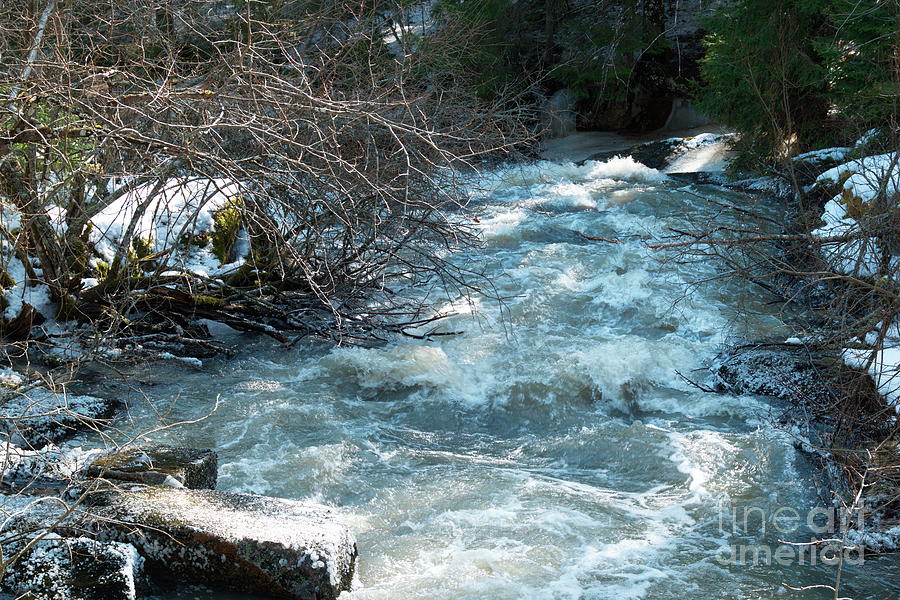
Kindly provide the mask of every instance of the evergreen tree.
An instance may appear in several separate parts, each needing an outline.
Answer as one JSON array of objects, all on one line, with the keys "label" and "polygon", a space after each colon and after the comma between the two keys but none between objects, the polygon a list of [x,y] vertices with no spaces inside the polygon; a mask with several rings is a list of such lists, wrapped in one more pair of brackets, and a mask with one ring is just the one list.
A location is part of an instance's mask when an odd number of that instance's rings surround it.
[{"label": "evergreen tree", "polygon": [[821,142],[821,125],[828,113],[826,68],[814,42],[828,30],[824,10],[825,0],[792,0],[776,3],[765,0],[738,0],[720,6],[708,22],[707,53],[700,66],[705,83],[701,99],[702,108],[713,117],[745,134],[755,149],[766,155],[782,152],[790,147],[803,147]]},{"label": "evergreen tree", "polygon": [[783,157],[795,152],[828,144],[851,141],[864,129],[883,126],[897,114],[898,84],[900,61],[900,4],[895,0],[789,0],[775,4],[765,0],[737,0],[720,6],[708,22],[707,53],[702,63],[701,106],[713,117],[744,134],[744,147],[766,157]]}]

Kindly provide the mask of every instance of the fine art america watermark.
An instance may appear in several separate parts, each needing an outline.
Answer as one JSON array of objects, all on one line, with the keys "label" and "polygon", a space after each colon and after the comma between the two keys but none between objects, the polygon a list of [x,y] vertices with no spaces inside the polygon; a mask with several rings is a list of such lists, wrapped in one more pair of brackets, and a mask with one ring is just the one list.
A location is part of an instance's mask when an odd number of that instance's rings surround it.
[{"label": "fine art america watermark", "polygon": [[[847,542],[848,532],[852,530],[859,533],[864,531],[865,511],[861,508],[850,511],[841,508],[827,507],[817,507],[804,512],[785,506],[775,508],[745,507],[734,507],[726,508],[720,505],[718,526],[721,533],[731,538],[732,542],[721,547],[715,556],[718,563],[724,565],[753,566],[757,565],[804,566],[848,564],[861,565],[864,561],[864,549],[862,545]],[[809,541],[792,541],[799,538]]]}]

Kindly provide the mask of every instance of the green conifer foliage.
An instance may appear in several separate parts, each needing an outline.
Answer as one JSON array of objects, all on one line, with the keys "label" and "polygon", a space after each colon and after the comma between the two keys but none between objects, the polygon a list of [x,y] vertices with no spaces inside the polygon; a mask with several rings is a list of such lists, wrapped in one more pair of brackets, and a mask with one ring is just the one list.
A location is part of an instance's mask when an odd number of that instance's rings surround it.
[{"label": "green conifer foliage", "polygon": [[884,127],[897,113],[898,84],[900,61],[900,3],[895,0],[791,0],[775,3],[764,0],[739,0],[722,4],[708,21],[707,52],[701,66],[703,81],[701,89],[702,107],[715,118],[743,133],[745,147],[764,157],[780,157],[824,145],[850,142],[868,127]]}]

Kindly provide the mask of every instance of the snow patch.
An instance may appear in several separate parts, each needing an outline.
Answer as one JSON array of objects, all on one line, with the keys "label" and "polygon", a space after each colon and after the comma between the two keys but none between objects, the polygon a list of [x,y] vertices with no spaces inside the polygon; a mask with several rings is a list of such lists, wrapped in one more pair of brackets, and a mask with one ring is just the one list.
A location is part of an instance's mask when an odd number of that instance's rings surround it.
[{"label": "snow patch", "polygon": [[[870,156],[847,162],[825,171],[818,176],[813,187],[834,184],[842,181],[841,192],[826,203],[821,217],[824,225],[811,233],[817,237],[825,238],[856,234],[860,229],[860,223],[848,211],[850,202],[859,203],[862,209],[877,198],[890,199],[900,191],[900,153],[890,153]],[[821,253],[837,271],[844,273],[857,273],[864,276],[877,276],[881,267],[881,254],[875,239],[861,235],[848,241],[828,243],[821,246]]]},{"label": "snow patch", "polygon": [[880,395],[884,397],[886,402],[895,407],[896,412],[900,413],[900,344],[896,342],[875,350],[845,349],[843,353],[843,361],[850,366],[857,368],[865,368],[874,351],[874,360],[868,365],[867,370],[873,380]]},{"label": "snow patch", "polygon": [[799,162],[818,163],[832,161],[844,161],[853,149],[849,147],[832,147],[808,152],[795,156],[792,160]]}]

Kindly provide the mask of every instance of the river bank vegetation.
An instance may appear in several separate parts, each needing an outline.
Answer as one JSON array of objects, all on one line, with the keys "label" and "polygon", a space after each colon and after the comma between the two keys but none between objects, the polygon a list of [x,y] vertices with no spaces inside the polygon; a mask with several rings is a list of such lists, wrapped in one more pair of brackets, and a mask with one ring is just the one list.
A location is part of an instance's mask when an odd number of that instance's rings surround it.
[{"label": "river bank vegetation", "polygon": [[[425,6],[250,2],[199,13],[199,5],[147,7],[138,2],[107,6],[32,3],[29,10],[6,9],[4,19],[3,241],[5,246],[3,337],[11,341],[28,339],[44,319],[91,323],[103,335],[165,344],[165,336],[187,326],[194,341],[207,337],[189,321],[198,316],[286,340],[313,333],[347,341],[418,322],[426,313],[395,292],[393,282],[424,283],[433,276],[468,281],[442,261],[439,249],[461,248],[474,241],[464,218],[452,216],[463,203],[451,174],[531,140],[539,124],[540,94],[563,88],[571,90],[582,125],[661,127],[676,95],[695,95],[708,114],[741,132],[742,161],[793,172],[797,163],[786,159],[802,151],[852,140],[874,127],[869,152],[892,145],[897,97],[896,6],[876,1],[866,11],[841,2],[792,2],[775,9],[748,1],[719,7],[712,17],[669,10],[664,2],[545,3],[496,1],[444,2]],[[672,55],[700,49],[706,54],[674,67]],[[597,26],[597,11],[616,18]],[[643,99],[653,96],[663,105],[652,109]]]},{"label": "river bank vegetation", "polygon": [[186,340],[206,338],[194,323],[199,317],[270,335],[281,341],[314,333],[348,341],[397,330],[424,317],[408,295],[392,293],[395,283],[423,284],[435,277],[458,278],[437,251],[463,247],[473,239],[463,219],[452,216],[462,202],[451,174],[490,152],[510,147],[523,140],[515,98],[504,98],[504,107],[485,104],[467,93],[466,72],[435,67],[469,46],[461,29],[451,23],[432,33],[427,44],[391,36],[400,5],[242,3],[210,9],[205,3],[64,3],[32,4],[32,11],[9,5],[4,13],[3,144],[4,338],[26,340],[44,320],[90,323],[102,337],[162,343],[180,327]]}]

